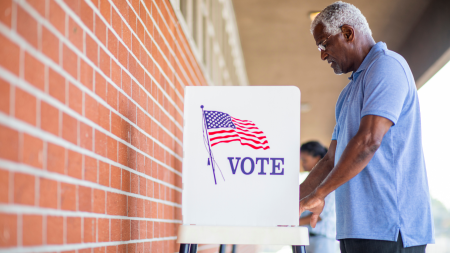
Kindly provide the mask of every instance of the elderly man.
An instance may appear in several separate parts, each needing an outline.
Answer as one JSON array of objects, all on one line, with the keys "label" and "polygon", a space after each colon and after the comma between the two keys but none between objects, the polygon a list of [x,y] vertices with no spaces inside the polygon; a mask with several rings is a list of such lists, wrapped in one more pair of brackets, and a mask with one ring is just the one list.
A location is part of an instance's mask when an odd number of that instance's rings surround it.
[{"label": "elderly man", "polygon": [[311,224],[314,227],[325,204],[324,198],[335,190],[336,205],[337,235],[342,252],[378,252],[425,252],[426,245],[434,242],[434,236],[429,193],[421,137],[420,112],[418,97],[413,76],[407,63],[400,55],[387,49],[386,44],[382,42],[375,43],[367,21],[358,8],[348,3],[336,2],[324,9],[312,22],[311,30],[321,55],[321,59],[328,62],[336,74],[352,72],[349,84],[342,90],[336,105],[336,123],[328,153],[314,168],[300,188],[300,213],[306,210],[312,211]]}]

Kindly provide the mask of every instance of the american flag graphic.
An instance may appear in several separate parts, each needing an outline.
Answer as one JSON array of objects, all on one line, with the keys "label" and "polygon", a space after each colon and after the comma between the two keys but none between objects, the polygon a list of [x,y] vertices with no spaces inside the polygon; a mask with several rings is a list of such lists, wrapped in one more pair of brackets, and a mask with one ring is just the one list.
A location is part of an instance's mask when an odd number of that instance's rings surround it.
[{"label": "american flag graphic", "polygon": [[211,147],[221,143],[227,143],[235,141],[239,141],[243,145],[249,146],[254,149],[261,149],[266,150],[270,148],[268,144],[267,138],[263,132],[251,121],[238,119],[233,117],[226,113],[215,111],[205,111],[204,112],[207,130]]}]

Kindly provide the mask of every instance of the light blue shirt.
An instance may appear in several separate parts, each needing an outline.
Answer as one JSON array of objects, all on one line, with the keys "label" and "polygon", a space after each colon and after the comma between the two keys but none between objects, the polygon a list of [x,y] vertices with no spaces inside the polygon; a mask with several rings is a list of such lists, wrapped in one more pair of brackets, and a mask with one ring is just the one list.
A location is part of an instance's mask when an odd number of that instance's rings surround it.
[{"label": "light blue shirt", "polygon": [[367,166],[355,177],[337,189],[336,195],[337,239],[354,238],[397,241],[399,230],[405,247],[434,243],[434,229],[432,218],[428,185],[422,145],[419,101],[413,76],[407,63],[402,56],[392,51],[388,50],[385,43],[379,42],[371,50],[357,71],[352,74],[350,83],[344,88],[339,97],[336,106],[336,124],[332,137],[337,143],[335,158],[336,165],[349,141],[356,135],[360,125],[361,118],[367,115],[375,115],[387,118],[394,124],[385,135],[380,146]]}]

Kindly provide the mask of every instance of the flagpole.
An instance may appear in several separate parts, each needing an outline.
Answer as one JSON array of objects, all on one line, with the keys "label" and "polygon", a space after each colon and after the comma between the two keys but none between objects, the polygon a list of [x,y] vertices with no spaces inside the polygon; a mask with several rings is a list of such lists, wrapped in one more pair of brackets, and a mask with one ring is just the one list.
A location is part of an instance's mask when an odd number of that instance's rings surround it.
[{"label": "flagpole", "polygon": [[211,153],[211,148],[209,140],[208,130],[207,128],[206,119],[203,108],[205,107],[202,104],[201,106],[203,118],[203,123],[205,128],[206,136],[206,137],[208,144],[210,159],[213,172],[214,179],[216,186],[217,184],[215,174],[214,164]]}]

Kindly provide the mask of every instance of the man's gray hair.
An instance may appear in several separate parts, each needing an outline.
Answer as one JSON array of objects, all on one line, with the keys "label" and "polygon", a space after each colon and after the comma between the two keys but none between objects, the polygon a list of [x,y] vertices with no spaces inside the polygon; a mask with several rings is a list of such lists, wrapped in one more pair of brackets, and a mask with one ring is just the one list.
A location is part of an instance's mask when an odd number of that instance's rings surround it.
[{"label": "man's gray hair", "polygon": [[351,4],[339,1],[328,6],[316,16],[311,25],[310,30],[312,34],[316,26],[321,22],[324,26],[325,32],[331,35],[337,34],[341,32],[341,27],[344,25],[349,25],[364,35],[372,35],[372,32],[365,17],[358,8]]}]

